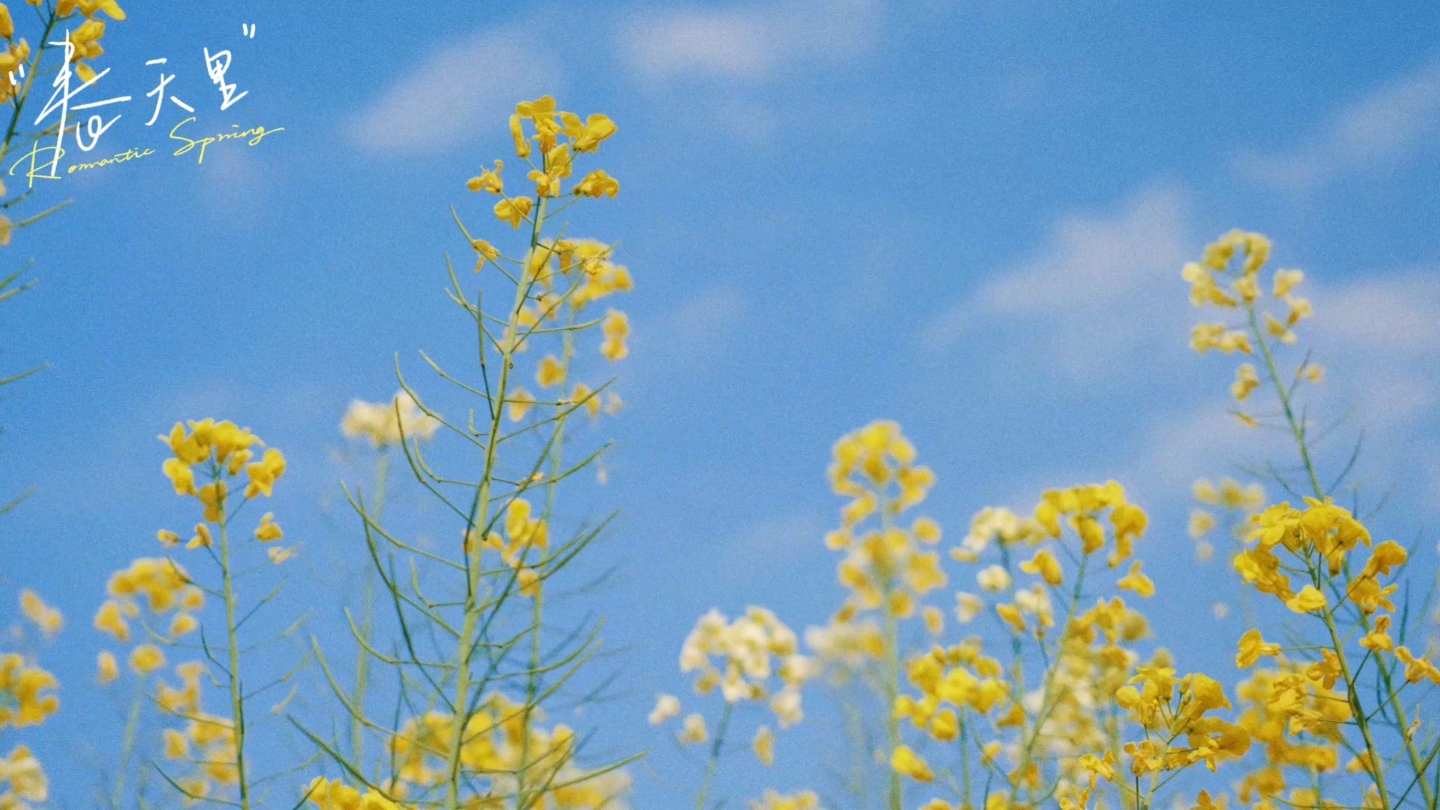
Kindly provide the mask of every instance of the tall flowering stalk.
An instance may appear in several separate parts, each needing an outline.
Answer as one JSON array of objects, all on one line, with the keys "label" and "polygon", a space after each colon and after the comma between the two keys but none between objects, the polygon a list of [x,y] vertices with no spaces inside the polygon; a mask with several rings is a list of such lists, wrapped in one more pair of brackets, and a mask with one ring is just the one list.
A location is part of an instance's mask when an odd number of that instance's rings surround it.
[{"label": "tall flowering stalk", "polygon": [[[552,801],[576,808],[614,805],[629,784],[620,762],[585,768],[579,736],[566,725],[543,726],[546,712],[599,647],[596,628],[547,635],[546,585],[597,537],[604,524],[583,525],[557,540],[561,486],[597,459],[603,447],[571,463],[563,454],[574,419],[616,412],[621,402],[605,385],[592,385],[575,379],[594,365],[581,357],[591,351],[612,362],[627,356],[628,318],[616,309],[594,314],[595,303],[633,287],[629,270],[615,263],[610,244],[569,237],[554,225],[559,214],[583,198],[615,197],[620,184],[598,168],[574,181],[576,163],[617,131],[603,114],[582,119],[545,98],[520,104],[510,122],[517,157],[529,166],[534,195],[507,195],[501,160],[468,182],[471,191],[495,194],[494,217],[527,235],[521,250],[509,254],[490,241],[474,237],[457,212],[455,219],[475,256],[479,285],[471,292],[451,267],[451,299],[473,321],[478,347],[474,375],[456,375],[425,356],[428,366],[478,406],[465,421],[447,418],[401,378],[403,393],[427,421],[473,450],[477,467],[464,475],[437,472],[397,404],[393,425],[414,478],[453,520],[453,543],[436,552],[407,541],[381,522],[372,502],[356,493],[349,495],[364,528],[367,551],[393,610],[395,639],[388,651],[375,635],[351,624],[365,654],[394,672],[394,713],[377,719],[344,691],[322,654],[321,665],[350,717],[381,743],[383,754],[372,759],[348,756],[308,727],[301,726],[342,771],[340,780],[317,776],[306,794],[319,808],[345,807],[352,801],[432,807],[540,807]],[[519,383],[521,354],[546,351],[533,370],[538,396]],[[497,314],[482,303],[499,286],[510,301]],[[597,331],[602,340],[588,351],[586,338]]]},{"label": "tall flowering stalk", "polygon": [[[279,586],[258,599],[244,600],[240,588],[244,569],[254,579],[253,557],[280,566],[294,554],[296,548],[277,545],[284,533],[268,511],[256,521],[250,538],[237,537],[232,525],[254,499],[272,497],[274,485],[287,469],[284,455],[276,448],[259,449],[264,443],[248,429],[208,419],[177,425],[162,439],[173,454],[162,467],[178,496],[196,499],[201,516],[183,550],[209,560],[219,582],[193,576],[180,564],[169,557],[138,560],[110,580],[108,600],[96,615],[95,625],[123,642],[131,638],[130,621],[142,617],[141,601],[155,615],[173,614],[166,632],[142,625],[151,642],[133,648],[129,665],[143,679],[166,665],[161,646],[182,647],[181,639],[198,630],[204,661],[184,662],[175,668],[184,686],[177,688],[156,680],[154,700],[164,714],[182,723],[180,728],[165,729],[164,758],[178,763],[179,772],[157,763],[160,775],[189,801],[215,801],[249,810],[255,800],[256,777],[247,757],[247,709],[264,689],[247,686],[240,626],[278,594]],[[226,691],[226,714],[207,714],[201,707],[201,681],[206,672]],[[220,624],[223,646],[217,646],[196,614],[204,605],[206,595],[221,600],[224,611]],[[163,529],[156,534],[162,546],[174,550],[182,545],[181,534]],[[264,645],[250,642],[244,648],[252,651]]]},{"label": "tall flowering stalk", "polygon": [[[1368,529],[1331,497],[1350,470],[1353,459],[1328,488],[1323,484],[1310,436],[1312,424],[1298,402],[1305,386],[1321,383],[1326,371],[1307,354],[1297,362],[1283,360],[1280,350],[1299,343],[1296,327],[1315,313],[1310,301],[1298,294],[1305,273],[1292,269],[1275,269],[1264,282],[1273,246],[1263,235],[1235,230],[1206,247],[1202,260],[1185,265],[1182,275],[1190,285],[1193,305],[1236,313],[1231,322],[1201,323],[1192,329],[1191,346],[1201,355],[1213,350],[1256,357],[1261,365],[1240,363],[1231,387],[1238,420],[1253,428],[1262,422],[1248,408],[1260,390],[1272,395],[1278,423],[1293,440],[1304,478],[1303,483],[1276,478],[1288,492],[1308,492],[1296,508],[1287,501],[1267,508],[1250,521],[1246,548],[1234,558],[1233,569],[1254,591],[1273,598],[1321,632],[1318,642],[1284,645],[1266,641],[1258,628],[1242,638],[1236,665],[1249,669],[1262,657],[1277,658],[1279,669],[1258,671],[1248,688],[1256,717],[1273,718],[1287,730],[1281,734],[1267,728],[1267,766],[1247,779],[1247,792],[1270,799],[1288,787],[1286,774],[1297,768],[1318,774],[1298,790],[1303,801],[1324,802],[1326,787],[1318,775],[1338,769],[1341,749],[1352,754],[1346,770],[1362,775],[1367,785],[1361,802],[1367,807],[1394,808],[1421,798],[1421,807],[1434,808],[1440,795],[1440,735],[1422,734],[1417,702],[1407,711],[1405,697],[1422,684],[1440,684],[1440,668],[1405,645],[1408,611],[1397,620],[1395,601],[1403,601],[1397,576],[1409,559],[1409,551],[1394,541],[1374,542]],[[1313,745],[1296,746],[1290,736],[1314,739]],[[1327,705],[1313,706],[1316,695],[1333,696]],[[1287,652],[1310,662],[1306,667],[1287,660]],[[1358,557],[1361,545],[1370,550],[1362,565]]]}]

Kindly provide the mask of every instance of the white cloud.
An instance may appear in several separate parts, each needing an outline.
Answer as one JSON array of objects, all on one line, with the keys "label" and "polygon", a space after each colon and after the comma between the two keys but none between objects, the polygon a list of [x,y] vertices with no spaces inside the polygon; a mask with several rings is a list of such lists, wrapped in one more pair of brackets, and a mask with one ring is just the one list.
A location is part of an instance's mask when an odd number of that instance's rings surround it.
[{"label": "white cloud", "polygon": [[[1300,326],[1304,349],[1314,349],[1313,359],[1331,369],[1321,386],[1301,389],[1300,406],[1314,424],[1312,440],[1320,442],[1322,475],[1335,475],[1361,433],[1365,438],[1359,469],[1350,481],[1363,481],[1370,499],[1395,483],[1398,470],[1402,488],[1423,496],[1440,484],[1434,439],[1420,424],[1440,406],[1440,370],[1434,359],[1440,352],[1440,278],[1431,271],[1384,275],[1342,284],[1307,283],[1303,291],[1315,300],[1316,317]],[[1286,473],[1298,478],[1293,441],[1285,431],[1243,428],[1231,414],[1233,400],[1216,398],[1187,411],[1172,411],[1156,415],[1146,427],[1144,448],[1126,479],[1144,483],[1146,490],[1173,495],[1183,492],[1189,481],[1200,475],[1234,474],[1231,464],[1260,459],[1280,459]],[[1287,373],[1303,356],[1297,348],[1277,347],[1277,358]],[[1265,421],[1279,423],[1274,406],[1256,405],[1271,412]],[[1207,374],[1221,392],[1224,378]]]},{"label": "white cloud", "polygon": [[1432,64],[1395,79],[1366,96],[1338,110],[1314,133],[1293,149],[1269,154],[1247,153],[1237,156],[1235,166],[1242,174],[1271,186],[1294,192],[1312,189],[1345,173],[1360,171],[1398,160],[1434,142],[1440,133],[1440,64]]},{"label": "white cloud", "polygon": [[518,29],[487,30],[465,40],[440,48],[383,92],[375,102],[355,119],[352,130],[356,142],[368,150],[411,154],[438,151],[456,145],[480,130],[495,127],[508,116],[517,100],[554,92],[560,78],[556,60],[536,51],[536,40]]},{"label": "white cloud", "polygon": [[1104,216],[1070,215],[1058,221],[1048,243],[1034,258],[998,274],[974,294],[960,300],[928,324],[921,337],[925,347],[935,352],[952,348],[980,330],[1002,327],[1019,334],[1034,332],[1047,343],[1049,354],[1069,373],[1077,376],[1092,373],[1109,363],[1122,359],[1156,333],[1156,326],[1185,305],[1178,274],[1186,255],[1186,192],[1173,186],[1158,186],[1138,193],[1116,213]]},{"label": "white cloud", "polygon": [[874,42],[881,10],[877,0],[784,0],[778,3],[737,5],[721,8],[694,7],[633,16],[623,22],[619,40],[623,59],[640,76],[654,82],[685,76],[715,76],[749,79],[767,78],[789,63],[842,61],[869,48]]},{"label": "white cloud", "polygon": [[783,574],[784,570],[815,552],[826,530],[823,519],[815,513],[801,512],[762,521],[726,542],[719,560],[720,574],[728,579],[751,581],[767,572],[771,575]]}]

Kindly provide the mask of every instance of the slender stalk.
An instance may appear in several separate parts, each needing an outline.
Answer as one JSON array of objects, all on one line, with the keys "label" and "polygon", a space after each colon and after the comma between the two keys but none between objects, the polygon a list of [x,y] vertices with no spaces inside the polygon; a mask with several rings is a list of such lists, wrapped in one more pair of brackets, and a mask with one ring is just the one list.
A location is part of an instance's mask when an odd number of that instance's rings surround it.
[{"label": "slender stalk", "polygon": [[[375,570],[367,564],[363,595],[361,633],[367,646],[373,647],[374,625]],[[382,520],[388,474],[389,454],[388,448],[378,457],[377,464],[375,497],[373,501],[373,519],[377,524]],[[358,709],[363,709],[365,697],[368,691],[370,654],[363,645],[358,655],[354,704]],[[351,744],[354,761],[359,765],[363,759],[364,726],[359,715],[351,714]]]},{"label": "slender stalk", "polygon": [[716,773],[729,723],[732,716],[734,705],[727,700],[718,725],[707,763],[706,771],[697,795],[696,810],[706,810],[710,789]]},{"label": "slender stalk", "polygon": [[[1327,608],[1322,614],[1331,642],[1331,647],[1336,655],[1347,690],[1347,699],[1366,748],[1367,757],[1366,770],[1371,774],[1383,807],[1391,807],[1384,773],[1383,760],[1375,743],[1351,667],[1331,611]],[[1248,321],[1264,359],[1271,382],[1275,388],[1316,498],[1323,501],[1326,495],[1309,452],[1304,427],[1296,417],[1287,385],[1281,378],[1268,341],[1260,327],[1255,306],[1247,305]],[[1318,589],[1322,585],[1323,571],[1307,557],[1313,582]]]},{"label": "slender stalk", "polygon": [[[479,599],[483,539],[478,535],[488,524],[501,427],[513,364],[514,344],[508,337],[503,348],[500,376],[495,393],[495,405],[492,409],[489,434],[485,449],[482,475],[477,493],[474,519],[467,528],[467,538],[474,537],[466,551],[468,575],[464,617],[454,667],[456,675],[454,707],[455,713],[446,769],[446,810],[457,810],[460,805],[461,766],[460,757],[468,717],[462,716],[469,704],[471,685],[470,662],[478,642],[476,633],[482,611]],[[518,334],[518,316],[528,296],[530,282],[526,279],[523,267],[508,320],[510,335]],[[546,200],[542,196],[535,208],[531,241],[532,249],[538,242],[544,218]]]},{"label": "slender stalk", "polygon": [[142,676],[137,679],[136,691],[132,700],[122,740],[121,751],[115,785],[110,800],[111,807],[115,810],[121,809],[129,763],[136,744],[138,727],[145,696],[146,677]]},{"label": "slender stalk", "polygon": [[236,608],[237,604],[228,537],[228,522],[225,518],[222,505],[219,526],[221,538],[221,561],[226,612],[226,624],[229,658],[229,682],[239,795],[241,810],[250,810],[250,799],[244,752],[245,728],[243,710],[243,685],[240,672],[240,654],[237,638]]}]

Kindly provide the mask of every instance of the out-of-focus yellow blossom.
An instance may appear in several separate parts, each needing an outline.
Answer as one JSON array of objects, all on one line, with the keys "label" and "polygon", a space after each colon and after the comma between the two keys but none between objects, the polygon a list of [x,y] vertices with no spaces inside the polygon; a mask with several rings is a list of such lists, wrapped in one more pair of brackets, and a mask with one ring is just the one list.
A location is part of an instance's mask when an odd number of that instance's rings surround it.
[{"label": "out-of-focus yellow blossom", "polygon": [[133,649],[129,658],[129,667],[136,673],[143,676],[148,675],[164,666],[166,658],[160,648],[152,644],[142,644]]},{"label": "out-of-focus yellow blossom", "polygon": [[984,611],[985,605],[983,599],[976,595],[963,592],[957,592],[955,614],[958,621],[963,624],[967,624],[972,621]]},{"label": "out-of-focus yellow blossom", "polygon": [[296,548],[292,546],[290,547],[271,547],[267,549],[267,556],[272,563],[278,565],[283,563],[290,559],[296,552]]},{"label": "out-of-focus yellow blossom", "polygon": [[157,538],[164,548],[173,548],[179,543],[180,539],[179,535],[173,531],[165,529],[157,530]]},{"label": "out-of-focus yellow blossom", "polygon": [[48,798],[48,779],[40,762],[25,745],[17,745],[8,756],[0,760],[0,785],[8,785],[8,789],[0,795],[0,808],[7,810],[30,810],[26,802],[45,802]]},{"label": "out-of-focus yellow blossom", "polygon": [[118,662],[114,654],[109,651],[102,651],[97,656],[97,682],[104,686],[116,680],[120,676]]},{"label": "out-of-focus yellow blossom", "polygon": [[602,330],[605,337],[600,348],[601,355],[611,361],[617,361],[628,356],[628,349],[626,345],[626,340],[630,332],[629,320],[625,313],[612,309],[607,311],[606,315],[602,323]]},{"label": "out-of-focus yellow blossom", "polygon": [[970,531],[957,548],[951,550],[950,556],[960,562],[976,562],[993,541],[1006,546],[1022,543],[1033,544],[1045,538],[1044,529],[1031,517],[1020,517],[1007,508],[985,507],[972,520]]},{"label": "out-of-focus yellow blossom", "polygon": [[1237,368],[1235,381],[1231,385],[1232,395],[1239,401],[1244,402],[1260,384],[1259,378],[1255,367],[1248,363],[1243,363]]},{"label": "out-of-focus yellow blossom", "polygon": [[680,715],[681,711],[681,705],[679,699],[673,695],[663,694],[658,696],[655,706],[648,716],[648,722],[652,725],[658,726]]},{"label": "out-of-focus yellow blossom", "polygon": [[819,797],[812,791],[806,790],[791,794],[782,795],[773,790],[766,790],[760,801],[752,801],[748,802],[750,810],[820,810]]},{"label": "out-of-focus yellow blossom", "polygon": [[678,739],[681,744],[698,744],[706,742],[709,738],[709,733],[704,717],[697,713],[693,713],[685,717]]},{"label": "out-of-focus yellow blossom", "polygon": [[1145,598],[1153,597],[1155,593],[1155,587],[1153,581],[1141,571],[1142,566],[1141,562],[1136,560],[1126,575],[1117,580],[1117,587],[1123,590],[1129,590]]},{"label": "out-of-focus yellow blossom", "polygon": [[1050,586],[1060,586],[1063,582],[1063,573],[1060,563],[1049,549],[1041,549],[1035,553],[1031,560],[1020,563],[1021,570],[1027,573],[1040,575]]},{"label": "out-of-focus yellow blossom", "polygon": [[1298,336],[1290,329],[1288,324],[1277,319],[1270,313],[1266,312],[1263,316],[1266,331],[1282,343],[1288,345],[1292,345],[1298,341]]},{"label": "out-of-focus yellow blossom", "polygon": [[944,612],[937,607],[933,606],[927,606],[922,611],[922,617],[928,633],[932,635],[937,636],[943,633],[945,629],[945,623]]},{"label": "out-of-focus yellow blossom", "polygon": [[[204,510],[204,520],[219,523],[223,515],[224,504],[228,493],[228,488],[224,480],[202,486],[198,495]],[[266,452],[277,452],[272,450]]]},{"label": "out-of-focus yellow blossom", "polygon": [[274,515],[270,512],[266,512],[262,517],[261,522],[253,534],[259,542],[271,542],[279,540],[283,538],[283,533],[279,524],[273,522]]},{"label": "out-of-focus yellow blossom", "polygon": [[536,382],[543,388],[548,388],[564,384],[566,374],[564,364],[554,355],[548,355],[540,362],[536,375]]},{"label": "out-of-focus yellow blossom", "polygon": [[341,427],[343,435],[351,439],[364,439],[377,449],[397,445],[404,439],[431,439],[440,427],[440,421],[423,412],[410,394],[400,390],[389,403],[371,403],[360,400],[352,400],[342,420]]},{"label": "out-of-focus yellow blossom", "polygon": [[107,593],[118,602],[126,614],[132,617],[139,614],[124,605],[143,595],[151,612],[159,614],[196,603],[203,605],[203,594],[192,584],[192,580],[184,568],[168,558],[140,558],[133,561],[130,566],[112,575],[107,586]]},{"label": "out-of-focus yellow blossom", "polygon": [[976,582],[983,591],[999,592],[1007,591],[1012,585],[1012,576],[1001,565],[992,565],[976,573]]},{"label": "out-of-focus yellow blossom", "polygon": [[602,407],[602,402],[598,394],[594,392],[585,383],[577,383],[566,401],[567,404],[575,404],[584,408],[591,418],[599,417]]},{"label": "out-of-focus yellow blossom", "polygon": [[536,403],[535,397],[525,389],[517,387],[510,392],[506,402],[508,416],[511,421],[516,422],[521,421]]},{"label": "out-of-focus yellow blossom", "polygon": [[1224,354],[1241,353],[1249,355],[1253,353],[1249,335],[1244,331],[1227,329],[1223,324],[1215,323],[1196,324],[1192,331],[1190,345],[1193,350],[1202,355],[1211,350],[1217,350]]},{"label": "out-of-focus yellow blossom", "polygon": [[773,767],[775,738],[769,727],[761,725],[757,730],[752,742],[752,749],[756,756],[765,767]]},{"label": "out-of-focus yellow blossom", "polygon": [[1304,274],[1301,270],[1287,269],[1276,270],[1273,281],[1273,295],[1277,298],[1283,298],[1304,280]]},{"label": "out-of-focus yellow blossom", "polygon": [[245,493],[246,498],[253,498],[260,494],[271,497],[274,483],[286,471],[286,462],[282,452],[273,448],[266,450],[260,462],[248,464],[245,468],[249,481]]},{"label": "out-of-focus yellow blossom", "polygon": [[58,687],[58,682],[51,673],[37,666],[28,664],[21,655],[10,653],[0,653],[0,730],[13,726],[17,728],[38,725],[59,709],[59,698],[48,691]]},{"label": "out-of-focus yellow blossom", "polygon": [[901,745],[893,751],[890,762],[892,769],[898,773],[920,782],[930,782],[934,780],[934,774],[927,762],[906,745]]},{"label": "out-of-focus yellow blossom", "polygon": [[29,589],[23,589],[20,595],[20,608],[23,615],[37,626],[46,638],[50,638],[57,634],[64,626],[63,613],[49,605],[35,592]]},{"label": "out-of-focus yellow blossom", "polygon": [[209,548],[213,547],[213,537],[208,526],[203,523],[198,523],[195,527],[195,535],[188,541],[186,546],[187,550],[193,550],[199,548]]},{"label": "out-of-focus yellow blossom", "polygon": [[1201,539],[1216,527],[1216,520],[1213,514],[1205,510],[1196,509],[1191,512],[1187,528],[1188,535],[1193,539]]},{"label": "out-of-focus yellow blossom", "polygon": [[199,628],[199,622],[194,616],[188,613],[181,612],[174,615],[167,634],[172,638],[178,638],[194,631]]},{"label": "out-of-focus yellow blossom", "polygon": [[859,622],[846,618],[835,617],[824,627],[810,627],[805,630],[806,646],[829,667],[854,670],[862,667],[869,661],[884,657],[886,645],[883,633],[875,622],[867,620]]},{"label": "out-of-focus yellow blossom", "polygon": [[128,641],[130,632],[129,626],[123,613],[121,604],[112,600],[102,604],[94,619],[94,625],[97,629],[110,634],[120,641]]},{"label": "out-of-focus yellow blossom", "polygon": [[[717,610],[712,610],[700,618],[682,646],[680,664],[682,673],[698,672],[694,687],[699,694],[707,694],[718,686],[727,703],[770,698],[770,706],[783,728],[800,721],[800,688],[819,672],[814,660],[798,653],[796,635],[770,611],[752,606],[731,623]],[[778,679],[778,693],[770,682],[773,677]]]}]

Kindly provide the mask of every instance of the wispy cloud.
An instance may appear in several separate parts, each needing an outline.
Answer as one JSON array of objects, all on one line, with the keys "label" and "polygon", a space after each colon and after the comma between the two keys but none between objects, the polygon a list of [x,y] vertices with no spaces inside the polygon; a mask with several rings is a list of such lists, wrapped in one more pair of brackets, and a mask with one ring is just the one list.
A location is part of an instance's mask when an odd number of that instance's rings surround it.
[{"label": "wispy cloud", "polygon": [[[1046,350],[1069,374],[1089,374],[1135,350],[1154,334],[1156,325],[1183,304],[1183,296],[1155,296],[1154,292],[1175,287],[1187,245],[1186,192],[1174,186],[1157,186],[1140,192],[1113,214],[1066,216],[1057,223],[1047,244],[1030,260],[1001,272],[975,293],[956,302],[925,326],[921,343],[930,351],[943,351],[959,345],[981,330],[1007,325],[1016,333],[1034,332],[1046,345]],[[1174,299],[1173,308],[1159,303]]]},{"label": "wispy cloud", "polygon": [[556,60],[536,53],[536,40],[518,29],[486,30],[463,40],[439,48],[386,89],[353,123],[354,140],[362,147],[373,151],[411,154],[442,151],[503,120],[517,99],[554,92],[561,75]]},{"label": "wispy cloud", "polygon": [[659,82],[682,77],[722,77],[754,80],[770,77],[786,66],[799,63],[843,61],[871,47],[876,35],[882,9],[876,0],[784,0],[778,3],[733,5],[726,7],[695,7],[634,15],[623,21],[620,33],[621,54],[626,64],[643,79]]},{"label": "wispy cloud", "polygon": [[1290,149],[1273,153],[1244,152],[1235,159],[1235,166],[1241,174],[1282,190],[1296,192],[1310,190],[1345,174],[1393,163],[1423,148],[1434,144],[1440,134],[1440,63],[1433,63],[1393,80],[1368,95],[1342,107],[1301,143]]}]

